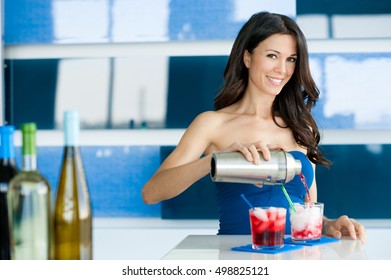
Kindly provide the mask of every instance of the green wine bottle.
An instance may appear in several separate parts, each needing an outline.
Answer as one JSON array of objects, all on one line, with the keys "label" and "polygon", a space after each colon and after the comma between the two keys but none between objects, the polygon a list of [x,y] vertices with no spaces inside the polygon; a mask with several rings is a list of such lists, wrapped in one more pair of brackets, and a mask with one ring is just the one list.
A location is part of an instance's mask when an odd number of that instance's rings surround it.
[{"label": "green wine bottle", "polygon": [[79,142],[79,119],[77,111],[68,111],[64,113],[64,129],[65,143],[58,187],[56,197],[54,215],[54,236],[55,250],[54,248],[55,259],[63,260],[92,259],[92,210],[89,193],[80,151]]},{"label": "green wine bottle", "polygon": [[22,125],[22,152],[23,158],[22,169],[10,182],[7,196],[10,222],[11,252],[11,259],[23,260],[40,260],[51,259],[51,236],[52,232],[51,227],[51,188],[47,180],[41,175],[37,169],[36,144],[36,127],[35,123],[27,123]]}]

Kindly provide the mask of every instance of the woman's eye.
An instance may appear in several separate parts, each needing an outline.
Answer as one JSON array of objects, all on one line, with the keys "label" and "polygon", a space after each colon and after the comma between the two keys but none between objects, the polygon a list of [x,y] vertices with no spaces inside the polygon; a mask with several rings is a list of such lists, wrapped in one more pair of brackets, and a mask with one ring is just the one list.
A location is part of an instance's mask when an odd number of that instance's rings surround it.
[{"label": "woman's eye", "polygon": [[297,59],[296,57],[291,57],[287,59],[289,60],[287,61],[294,63],[298,60]]},{"label": "woman's eye", "polygon": [[268,54],[267,57],[275,59],[278,57],[274,54]]}]

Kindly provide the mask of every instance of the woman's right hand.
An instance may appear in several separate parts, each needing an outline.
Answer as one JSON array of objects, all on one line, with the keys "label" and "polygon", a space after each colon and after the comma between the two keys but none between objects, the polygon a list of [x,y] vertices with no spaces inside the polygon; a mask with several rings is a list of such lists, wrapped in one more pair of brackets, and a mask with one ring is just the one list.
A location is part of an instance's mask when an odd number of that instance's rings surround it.
[{"label": "woman's right hand", "polygon": [[222,152],[237,152],[237,151],[242,153],[248,161],[252,162],[255,164],[259,164],[260,162],[260,153],[261,153],[265,161],[270,160],[270,151],[273,150],[285,150],[285,148],[279,145],[270,144],[266,144],[261,141],[257,141],[257,142],[246,144],[238,142],[234,142],[233,144],[221,151]]}]

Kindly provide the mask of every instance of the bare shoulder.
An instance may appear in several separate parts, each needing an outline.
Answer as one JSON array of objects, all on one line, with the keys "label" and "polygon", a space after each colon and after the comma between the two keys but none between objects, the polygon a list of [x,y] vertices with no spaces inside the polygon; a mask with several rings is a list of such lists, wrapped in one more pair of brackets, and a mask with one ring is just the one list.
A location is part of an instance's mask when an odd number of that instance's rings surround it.
[{"label": "bare shoulder", "polygon": [[221,113],[214,111],[207,111],[200,114],[196,117],[192,123],[189,128],[196,127],[201,127],[204,129],[213,129],[224,121],[224,117]]},{"label": "bare shoulder", "polygon": [[180,147],[183,144],[190,144],[195,145],[195,142],[203,147],[203,151],[210,145],[213,140],[214,136],[217,132],[224,122],[225,118],[221,113],[214,111],[207,111],[198,115],[192,122],[185,132],[180,142]]},{"label": "bare shoulder", "polygon": [[211,144],[213,137],[214,130],[218,127],[219,117],[214,111],[207,111],[200,114],[196,117],[185,131],[173,153],[169,156],[165,162],[165,166],[175,166],[179,164],[182,164],[198,159]]},{"label": "bare shoulder", "polygon": [[216,121],[221,118],[221,113],[220,113],[217,111],[205,111],[197,116],[195,120],[206,121]]}]

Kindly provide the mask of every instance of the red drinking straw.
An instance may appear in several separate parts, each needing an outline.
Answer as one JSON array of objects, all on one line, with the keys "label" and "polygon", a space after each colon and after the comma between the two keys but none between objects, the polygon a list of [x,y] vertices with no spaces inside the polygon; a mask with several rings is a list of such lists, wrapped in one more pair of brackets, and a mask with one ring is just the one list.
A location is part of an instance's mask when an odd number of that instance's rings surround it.
[{"label": "red drinking straw", "polygon": [[304,177],[303,173],[300,173],[300,178],[303,184],[306,189],[308,200],[309,203],[311,203],[311,200],[308,186],[305,176]]}]

